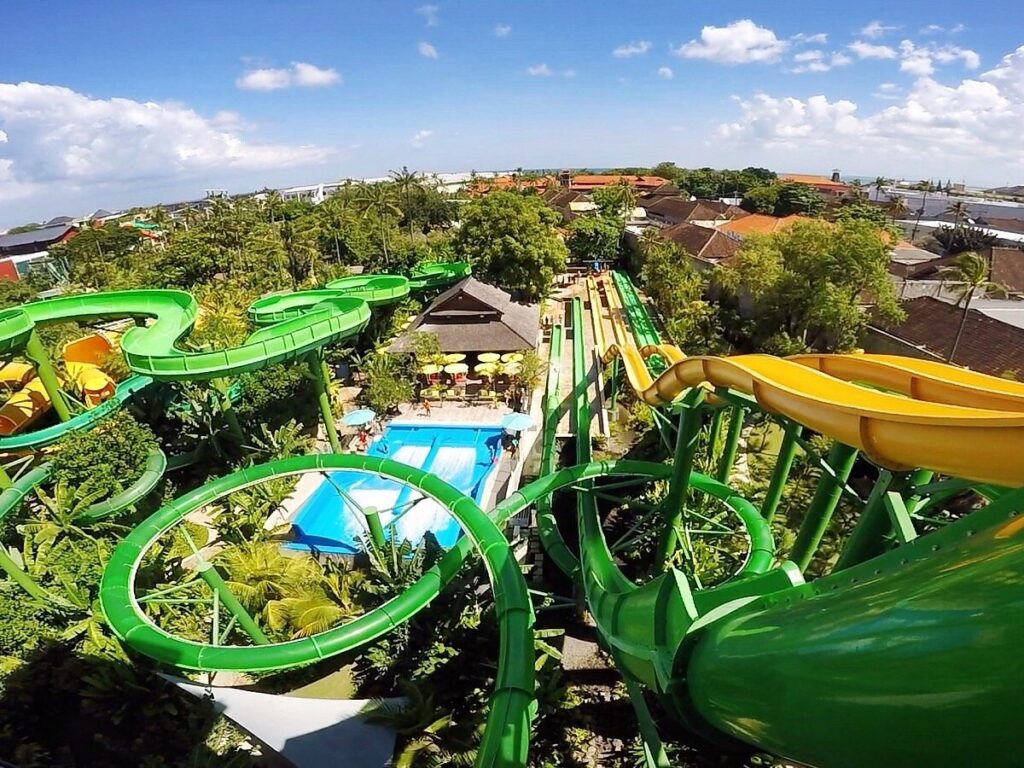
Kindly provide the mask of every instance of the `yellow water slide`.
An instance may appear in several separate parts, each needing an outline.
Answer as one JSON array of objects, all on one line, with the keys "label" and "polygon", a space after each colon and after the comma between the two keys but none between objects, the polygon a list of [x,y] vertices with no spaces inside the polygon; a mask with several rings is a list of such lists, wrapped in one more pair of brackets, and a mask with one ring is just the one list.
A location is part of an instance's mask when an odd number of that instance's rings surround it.
[{"label": "yellow water slide", "polygon": [[99,367],[113,353],[113,346],[110,340],[99,334],[91,334],[64,345],[63,354],[67,374],[74,388],[80,393],[87,408],[92,408],[114,395],[116,384],[113,379]]},{"label": "yellow water slide", "polygon": [[[0,366],[0,388],[15,391],[0,409],[0,436],[10,436],[22,431],[51,409],[52,404],[41,380],[36,376],[35,368],[28,363],[11,362]],[[113,349],[111,342],[100,334],[91,334],[65,345],[63,353],[67,375],[73,389],[80,393],[87,408],[95,407],[115,393],[116,384],[110,376],[100,369],[100,365]]]},{"label": "yellow water slide", "polygon": [[[788,360],[767,355],[743,355],[726,358],[706,356],[685,357],[679,349],[665,344],[638,349],[630,340],[613,290],[608,289],[615,340],[601,355],[606,362],[620,355],[630,386],[650,405],[665,405],[693,386],[712,385],[751,395],[763,409],[786,417],[859,450],[880,466],[899,470],[920,467],[971,480],[1014,486],[1024,484],[1024,384],[982,374],[931,361],[884,355],[800,355]],[[655,379],[643,361],[654,354],[662,355],[670,366]]]}]

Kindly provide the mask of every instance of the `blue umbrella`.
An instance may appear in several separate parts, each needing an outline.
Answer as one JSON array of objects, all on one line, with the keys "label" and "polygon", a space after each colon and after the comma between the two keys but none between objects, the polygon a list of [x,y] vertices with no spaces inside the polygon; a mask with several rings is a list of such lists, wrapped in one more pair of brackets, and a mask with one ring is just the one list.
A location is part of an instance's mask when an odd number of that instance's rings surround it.
[{"label": "blue umbrella", "polygon": [[514,412],[503,417],[501,421],[501,426],[510,431],[518,431],[526,429],[533,426],[533,419],[527,414]]},{"label": "blue umbrella", "polygon": [[377,415],[375,411],[371,409],[359,409],[344,415],[342,419],[342,424],[349,426],[359,426],[364,425],[372,421]]}]

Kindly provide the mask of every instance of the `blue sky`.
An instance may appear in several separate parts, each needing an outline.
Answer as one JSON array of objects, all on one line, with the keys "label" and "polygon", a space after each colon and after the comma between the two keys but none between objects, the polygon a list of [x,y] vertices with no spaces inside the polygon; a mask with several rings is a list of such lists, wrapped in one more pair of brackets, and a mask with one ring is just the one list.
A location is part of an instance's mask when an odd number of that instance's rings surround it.
[{"label": "blue sky", "polygon": [[963,2],[734,2],[726,4],[460,1],[355,3],[269,2],[85,3],[6,0],[0,9],[0,227],[39,217],[199,196],[205,188],[248,189],[384,173],[402,165],[429,171],[562,166],[609,166],[673,160],[682,165],[743,166],[753,164],[788,170],[951,178],[981,184],[1024,183],[1024,49],[1024,9],[1009,0],[988,3],[984,15],[969,13]]}]

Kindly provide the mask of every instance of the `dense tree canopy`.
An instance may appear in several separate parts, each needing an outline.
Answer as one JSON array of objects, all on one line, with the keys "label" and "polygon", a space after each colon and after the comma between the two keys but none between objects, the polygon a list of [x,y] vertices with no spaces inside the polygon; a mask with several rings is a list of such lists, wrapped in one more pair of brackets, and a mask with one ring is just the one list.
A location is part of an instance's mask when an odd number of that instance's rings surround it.
[{"label": "dense tree canopy", "polygon": [[462,212],[461,225],[454,242],[456,252],[471,262],[475,273],[503,288],[520,293],[527,299],[538,299],[547,293],[556,274],[564,269],[568,251],[554,228],[561,218],[538,197],[502,191],[491,193],[464,206]]},{"label": "dense tree canopy", "polygon": [[572,257],[577,261],[586,262],[600,261],[613,262],[618,258],[622,233],[621,221],[607,216],[584,216],[570,222],[566,244]]},{"label": "dense tree canopy", "polygon": [[854,220],[835,224],[819,221],[800,222],[788,229],[770,236],[749,238],[730,266],[721,270],[718,279],[726,287],[749,295],[754,304],[753,343],[760,350],[784,354],[812,349],[830,351],[848,351],[857,346],[859,334],[868,319],[861,306],[870,302],[884,321],[897,321],[901,314],[887,270],[891,245],[887,234],[867,221]]}]

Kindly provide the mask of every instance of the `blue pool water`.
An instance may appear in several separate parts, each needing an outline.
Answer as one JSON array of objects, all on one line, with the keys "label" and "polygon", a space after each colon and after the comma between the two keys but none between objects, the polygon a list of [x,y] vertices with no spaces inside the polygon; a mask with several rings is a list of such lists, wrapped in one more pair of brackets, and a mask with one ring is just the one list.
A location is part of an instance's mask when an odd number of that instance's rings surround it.
[{"label": "blue pool water", "polygon": [[[292,522],[294,538],[291,547],[351,555],[364,549],[363,540],[367,534],[365,518],[339,490],[361,507],[376,507],[387,536],[395,529],[397,537],[418,545],[428,531],[433,533],[442,547],[453,546],[462,530],[445,509],[413,488],[371,474],[354,471],[327,472],[319,486],[301,507]],[[478,427],[407,424],[391,426],[369,446],[368,454],[392,459],[436,475],[480,503],[489,477],[498,465],[491,458],[501,452],[500,441],[502,430],[500,426]]]}]

